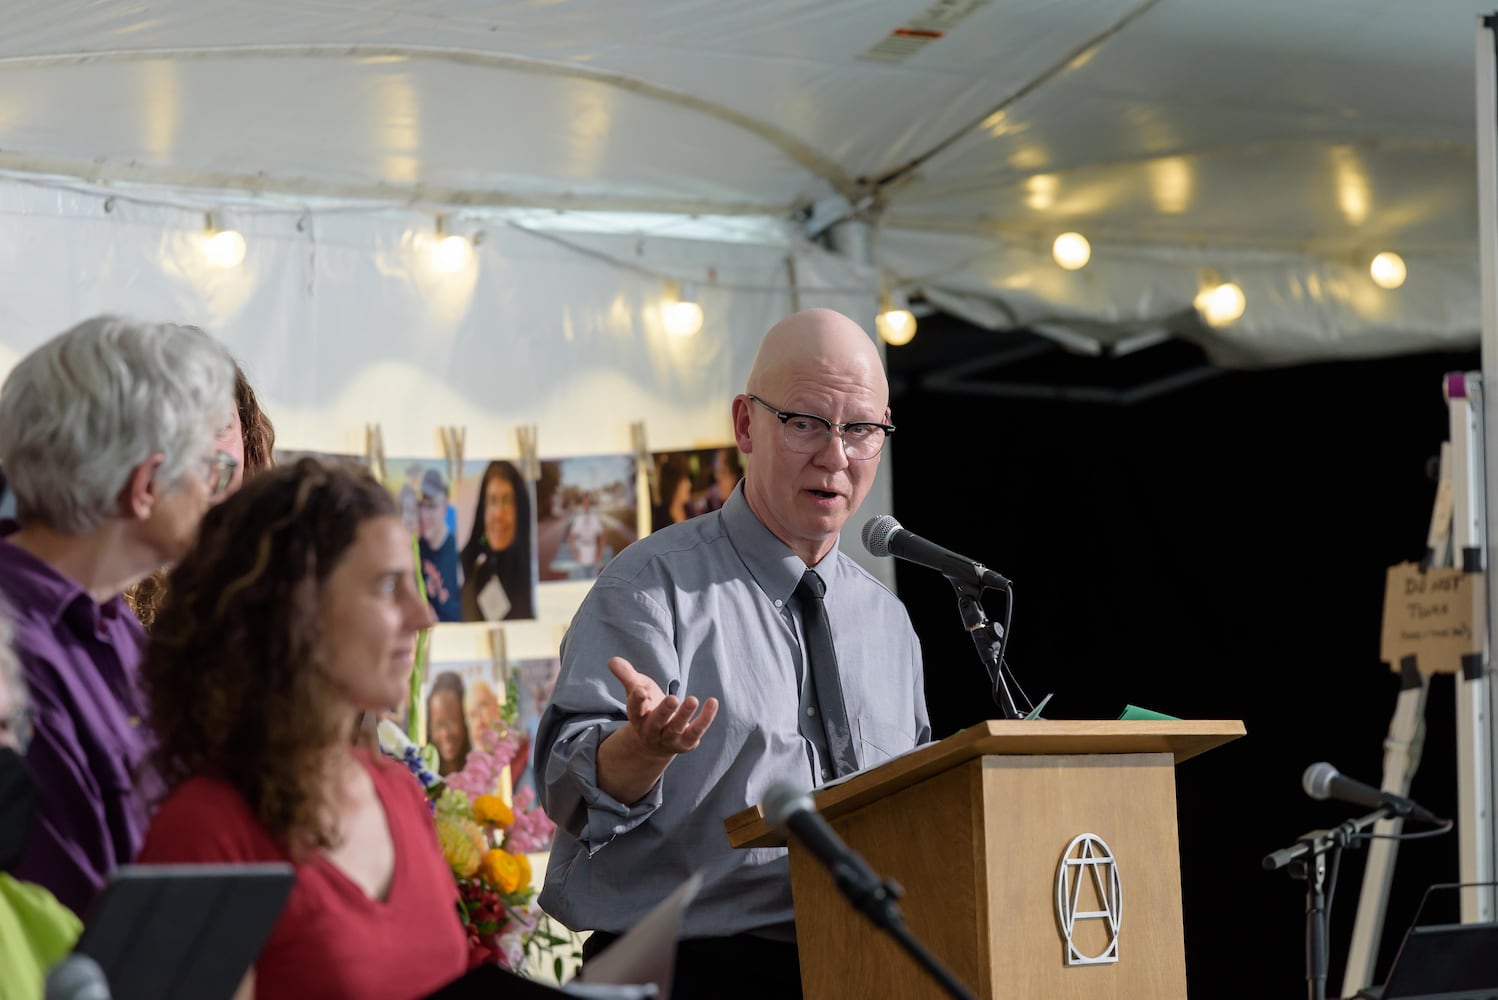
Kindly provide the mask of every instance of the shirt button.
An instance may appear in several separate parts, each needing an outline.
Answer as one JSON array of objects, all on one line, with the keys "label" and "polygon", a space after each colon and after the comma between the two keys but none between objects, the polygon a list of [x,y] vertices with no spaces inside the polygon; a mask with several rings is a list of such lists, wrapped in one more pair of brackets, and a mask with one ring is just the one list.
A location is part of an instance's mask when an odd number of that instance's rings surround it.
[{"label": "shirt button", "polygon": [[831,780],[832,776],[830,769],[823,769],[822,774],[823,781],[827,781]]},{"label": "shirt button", "polygon": [[776,608],[781,608],[783,604],[782,600],[776,598],[773,603]]},{"label": "shirt button", "polygon": [[626,828],[624,824],[620,824],[613,827],[613,833],[617,835],[621,835],[626,832]]},{"label": "shirt button", "polygon": [[816,711],[815,707],[809,706],[806,709],[806,713],[808,717],[813,717],[816,715]]}]

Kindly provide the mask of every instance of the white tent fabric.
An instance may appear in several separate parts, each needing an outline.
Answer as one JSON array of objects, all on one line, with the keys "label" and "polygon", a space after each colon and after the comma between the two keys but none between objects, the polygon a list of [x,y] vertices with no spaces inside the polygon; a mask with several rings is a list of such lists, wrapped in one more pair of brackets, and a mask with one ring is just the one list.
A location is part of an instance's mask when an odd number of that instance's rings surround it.
[{"label": "white tent fabric", "polygon": [[[491,206],[797,218],[813,234],[849,215],[874,223],[874,262],[896,282],[995,326],[1073,327],[1102,342],[1157,326],[1201,340],[1219,363],[1248,366],[1476,344],[1477,330],[1473,49],[1480,4],[1465,0],[1270,0],[1248,5],[1229,0],[760,0],[534,0],[530,2],[151,0],[119,5],[76,0],[10,0],[0,53],[0,167],[19,175],[330,201],[460,209],[477,216]],[[1209,277],[1238,281],[1249,305],[1237,324],[1213,330],[1191,320],[1192,298]],[[1072,229],[1092,239],[1094,260],[1084,271],[1062,272],[1048,259],[1051,238]],[[1410,280],[1395,292],[1373,286],[1366,263],[1383,249],[1404,255]]]},{"label": "white tent fabric", "polygon": [[[463,427],[468,458],[517,457],[519,427],[536,428],[540,458],[635,452],[632,425],[642,424],[651,452],[732,443],[728,401],[744,387],[761,333],[795,308],[837,308],[872,329],[876,297],[873,271],[792,237],[774,241],[769,230],[735,243],[681,237],[532,229],[522,212],[481,229],[471,266],[446,274],[431,266],[429,215],[409,210],[274,209],[262,203],[231,217],[247,238],[244,264],[231,269],[213,268],[202,253],[202,212],[107,190],[0,180],[0,377],[36,345],[85,317],[103,312],[197,324],[225,342],[241,362],[275,421],[279,445],[296,449],[364,454],[368,425],[379,424],[387,456],[442,456],[439,427]],[[705,325],[696,337],[671,336],[662,326],[663,284],[674,278],[698,278]],[[864,516],[890,510],[890,461],[886,461],[865,504]],[[541,589],[562,602],[541,615],[564,624],[581,592],[560,584]],[[846,533],[844,549],[892,585],[892,566],[863,552],[854,531]]]}]

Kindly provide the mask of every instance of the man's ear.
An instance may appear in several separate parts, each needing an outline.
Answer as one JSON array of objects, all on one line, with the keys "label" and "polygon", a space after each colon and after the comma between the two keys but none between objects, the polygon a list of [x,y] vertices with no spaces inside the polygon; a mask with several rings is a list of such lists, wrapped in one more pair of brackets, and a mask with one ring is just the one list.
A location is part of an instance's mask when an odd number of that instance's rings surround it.
[{"label": "man's ear", "polygon": [[733,399],[732,410],[733,424],[736,443],[740,452],[747,455],[753,452],[753,444],[749,432],[752,402],[747,395],[739,394]]},{"label": "man's ear", "polygon": [[147,520],[160,496],[160,487],[155,478],[157,473],[164,461],[164,453],[154,453],[143,462],[132,469],[119,498],[119,504],[122,516],[138,520]]}]

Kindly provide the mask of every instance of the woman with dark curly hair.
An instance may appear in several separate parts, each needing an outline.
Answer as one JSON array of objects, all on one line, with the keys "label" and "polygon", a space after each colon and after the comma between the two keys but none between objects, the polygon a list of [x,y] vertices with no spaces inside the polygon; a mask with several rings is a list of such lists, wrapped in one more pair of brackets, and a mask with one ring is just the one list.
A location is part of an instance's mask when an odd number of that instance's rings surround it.
[{"label": "woman with dark curly hair", "polygon": [[173,569],[142,672],[158,747],[157,763],[171,790],[151,823],[140,863],[237,863],[290,860],[297,867],[293,893],[251,972],[257,996],[421,997],[464,973],[468,949],[456,908],[456,886],[441,853],[423,793],[407,768],[381,759],[361,733],[360,717],[399,703],[407,685],[418,633],[434,621],[417,588],[410,545],[390,495],[366,474],[307,459],[258,476],[204,517],[198,546]]},{"label": "woman with dark curly hair", "polygon": [[496,621],[534,618],[534,584],[531,563],[530,495],[525,481],[509,461],[489,462],[483,477],[471,532],[461,554],[461,563],[464,577],[461,594],[463,621]]}]

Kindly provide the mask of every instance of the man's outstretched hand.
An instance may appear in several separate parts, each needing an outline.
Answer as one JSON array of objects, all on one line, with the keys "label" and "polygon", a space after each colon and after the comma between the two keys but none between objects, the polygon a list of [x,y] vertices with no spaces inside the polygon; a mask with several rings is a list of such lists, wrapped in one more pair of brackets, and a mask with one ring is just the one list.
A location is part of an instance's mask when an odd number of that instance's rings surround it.
[{"label": "man's outstretched hand", "polygon": [[695,749],[715,718],[719,704],[715,697],[701,701],[692,695],[682,698],[664,693],[652,678],[637,671],[623,657],[612,657],[607,667],[625,688],[628,725],[615,731],[598,747],[597,778],[600,788],[618,801],[631,804],[643,797],[660,779],[666,767],[675,756]]}]

